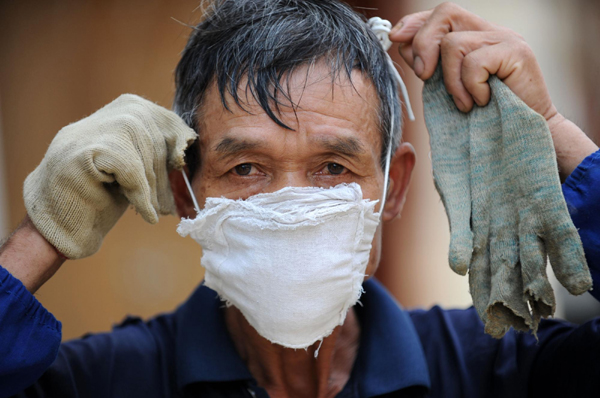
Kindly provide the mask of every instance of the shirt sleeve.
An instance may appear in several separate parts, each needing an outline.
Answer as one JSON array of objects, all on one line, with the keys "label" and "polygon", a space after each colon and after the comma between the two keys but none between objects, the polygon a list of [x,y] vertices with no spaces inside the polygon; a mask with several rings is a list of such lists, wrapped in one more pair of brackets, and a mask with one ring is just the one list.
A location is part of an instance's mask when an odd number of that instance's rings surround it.
[{"label": "shirt sleeve", "polygon": [[572,219],[579,232],[593,281],[593,288],[590,292],[596,299],[600,300],[600,151],[597,151],[583,160],[580,164],[566,180],[563,186],[563,193]]},{"label": "shirt sleeve", "polygon": [[430,398],[454,397],[471,398],[485,397],[510,398],[587,397],[598,396],[600,388],[600,318],[578,326],[560,320],[542,319],[536,336],[511,330],[501,339],[495,339],[484,333],[483,326],[474,307],[464,310],[444,310],[436,306],[429,310],[413,310],[410,314],[421,341],[429,369],[432,388]]},{"label": "shirt sleeve", "polygon": [[[575,325],[560,320],[546,319],[541,322],[536,336],[511,330],[501,339],[497,340],[485,334],[482,324],[473,306],[466,310],[444,310],[436,306],[428,311],[419,310],[411,311],[411,316],[421,340],[427,360],[432,384],[431,397],[561,397],[565,396],[580,397],[597,396],[600,389],[600,317],[581,325]],[[600,301],[600,150],[584,159],[563,184],[563,191],[570,214],[579,232],[596,289],[590,292]]]},{"label": "shirt sleeve", "polygon": [[55,360],[59,350],[61,339],[61,323],[49,312],[39,302],[25,287],[19,280],[11,275],[7,270],[0,266],[0,397],[7,397],[33,384]]},{"label": "shirt sleeve", "polygon": [[113,397],[117,396],[125,397],[163,398],[172,395],[174,379],[174,342],[172,338],[174,331],[173,317],[168,313],[145,322],[138,317],[129,317],[110,332],[86,335],[81,338],[66,342],[61,345],[56,359],[37,380],[13,397],[18,398],[89,397],[87,398]]}]

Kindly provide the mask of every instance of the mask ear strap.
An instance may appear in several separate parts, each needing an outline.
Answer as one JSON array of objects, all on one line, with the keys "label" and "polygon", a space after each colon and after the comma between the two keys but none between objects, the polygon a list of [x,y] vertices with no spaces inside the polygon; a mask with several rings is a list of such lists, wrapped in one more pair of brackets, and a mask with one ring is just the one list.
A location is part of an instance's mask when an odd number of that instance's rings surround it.
[{"label": "mask ear strap", "polygon": [[[415,119],[409,99],[407,90],[405,85],[391,58],[387,52],[393,43],[389,39],[389,34],[393,25],[388,21],[378,17],[374,17],[369,19],[368,23],[370,28],[376,35],[385,53],[388,66],[400,87],[403,101],[406,107],[409,120],[414,121]],[[391,160],[391,153],[393,141],[393,133],[395,129],[395,115],[392,107],[392,114],[389,135],[389,141],[385,164],[384,175],[384,189],[379,214],[382,214],[385,206],[389,181],[389,172]]]},{"label": "mask ear strap", "polygon": [[187,176],[184,169],[182,167],[181,171],[185,182],[191,197],[194,204],[195,209],[197,213],[200,213],[200,209],[192,189],[191,185]]},{"label": "mask ear strap", "polygon": [[[380,217],[383,212],[385,206],[389,181],[389,174],[391,159],[391,154],[392,144],[391,139],[387,149],[386,159],[384,173],[384,188],[383,195],[380,208]],[[391,127],[393,132],[394,122],[392,117]]]}]

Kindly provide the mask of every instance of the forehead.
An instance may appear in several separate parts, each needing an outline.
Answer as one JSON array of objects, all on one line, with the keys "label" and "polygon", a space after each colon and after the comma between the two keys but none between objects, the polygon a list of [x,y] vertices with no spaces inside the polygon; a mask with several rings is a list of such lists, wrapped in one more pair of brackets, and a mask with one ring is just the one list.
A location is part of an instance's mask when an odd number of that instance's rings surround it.
[{"label": "forehead", "polygon": [[[286,93],[278,93],[278,97],[282,103],[277,111],[273,105],[274,112],[281,121],[300,135],[317,137],[332,135],[342,135],[346,138],[354,139],[374,148],[377,154],[381,147],[378,112],[379,100],[373,83],[358,70],[353,71],[351,80],[344,71],[333,79],[329,67],[324,63],[318,63],[313,65],[297,68],[291,75],[282,77],[281,85],[286,89]],[[224,109],[216,84],[212,85],[206,93],[201,111],[198,116],[203,146],[224,138],[235,138],[240,135],[252,135],[254,139],[273,140],[289,137],[290,131],[276,124],[259,104],[247,88],[246,81],[242,81],[238,89],[238,94],[244,109],[239,107],[229,95],[226,99],[229,109]]]}]

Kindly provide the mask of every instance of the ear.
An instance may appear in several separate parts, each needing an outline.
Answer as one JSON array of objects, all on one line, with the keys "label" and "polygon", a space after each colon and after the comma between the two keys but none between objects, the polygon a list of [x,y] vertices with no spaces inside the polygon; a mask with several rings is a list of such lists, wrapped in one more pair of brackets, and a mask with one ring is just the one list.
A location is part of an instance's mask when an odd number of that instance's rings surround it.
[{"label": "ear", "polygon": [[[182,174],[180,170],[172,170],[169,174],[170,183],[178,216],[188,218],[195,218],[197,213],[196,213],[193,202]],[[183,172],[188,173],[187,167],[185,167]]]},{"label": "ear", "polygon": [[416,154],[413,146],[409,143],[401,143],[390,162],[390,167],[389,184],[384,211],[382,217],[383,221],[390,221],[397,217],[401,212],[406,199],[409,185],[416,160]]}]

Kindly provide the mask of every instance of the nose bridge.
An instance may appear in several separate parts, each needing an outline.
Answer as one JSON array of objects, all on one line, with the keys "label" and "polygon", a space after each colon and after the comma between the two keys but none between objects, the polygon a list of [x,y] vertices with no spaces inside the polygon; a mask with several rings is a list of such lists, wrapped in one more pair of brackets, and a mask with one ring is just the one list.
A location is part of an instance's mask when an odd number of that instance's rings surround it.
[{"label": "nose bridge", "polygon": [[289,169],[281,170],[275,174],[274,179],[265,192],[274,192],[286,187],[308,187],[313,185],[310,179],[307,172],[303,168],[299,167],[294,167],[293,169]]},{"label": "nose bridge", "polygon": [[310,172],[306,169],[307,141],[303,128],[298,128],[297,131],[289,132],[285,132],[284,144],[277,154],[276,160],[277,165],[273,171],[273,178],[270,184],[263,192],[274,192],[286,187],[305,187],[314,186],[310,178]]}]

